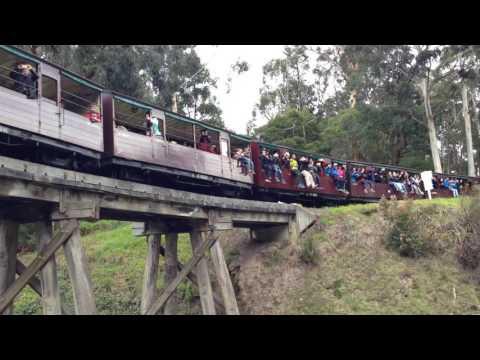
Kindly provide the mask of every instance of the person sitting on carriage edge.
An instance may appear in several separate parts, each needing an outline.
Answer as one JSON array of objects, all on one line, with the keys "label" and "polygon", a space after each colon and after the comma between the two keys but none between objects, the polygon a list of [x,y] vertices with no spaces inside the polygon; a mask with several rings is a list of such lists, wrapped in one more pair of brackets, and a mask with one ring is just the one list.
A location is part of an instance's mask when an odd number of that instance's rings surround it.
[{"label": "person sitting on carriage edge", "polygon": [[334,169],[333,174],[335,185],[338,191],[340,191],[346,194],[348,194],[348,192],[345,187],[346,187],[346,176],[344,167],[340,165],[338,165],[331,168]]},{"label": "person sitting on carriage edge", "polygon": [[273,175],[273,162],[270,155],[268,150],[264,148],[259,158],[262,164],[262,167],[265,173],[265,181],[270,183]]},{"label": "person sitting on carriage edge", "polygon": [[276,151],[273,155],[273,160],[272,158],[273,163],[273,167],[275,176],[275,181],[278,182],[285,183],[283,177],[282,170],[281,170],[279,153],[277,152]]},{"label": "person sitting on carriage edge", "polygon": [[17,63],[15,69],[10,73],[10,77],[15,81],[14,90],[23,94],[30,99],[37,99],[37,84],[38,76],[30,64],[21,63]]},{"label": "person sitting on carriage edge", "polygon": [[296,155],[294,154],[292,154],[289,161],[289,167],[293,176],[296,177],[298,174],[298,163],[296,159]]}]

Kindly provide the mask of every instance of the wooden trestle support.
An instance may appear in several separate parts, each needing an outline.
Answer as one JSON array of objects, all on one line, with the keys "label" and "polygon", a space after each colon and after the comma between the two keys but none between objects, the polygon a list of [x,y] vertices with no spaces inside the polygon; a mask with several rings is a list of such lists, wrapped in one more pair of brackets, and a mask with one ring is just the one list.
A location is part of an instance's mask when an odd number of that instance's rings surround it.
[{"label": "wooden trestle support", "polygon": [[[202,314],[240,314],[232,283],[219,238],[239,227],[249,228],[254,238],[278,241],[295,239],[317,219],[299,206],[208,196],[79,173],[11,159],[0,156],[0,314],[12,314],[14,300],[28,284],[41,297],[43,314],[97,314],[96,304],[86,256],[81,243],[79,220],[109,219],[135,222],[134,232],[138,235],[147,235],[148,245],[140,314],[177,314],[176,288],[187,278],[199,291]],[[20,223],[36,223],[36,235],[38,239],[38,255],[27,267],[17,257],[18,231]],[[55,254],[59,248],[63,248],[73,291],[74,309],[66,309],[61,302]],[[177,255],[177,243],[179,233],[190,233],[192,256],[186,264],[180,264]],[[165,287],[160,291],[156,288],[160,254],[165,257]],[[215,292],[210,278],[209,264],[211,264],[216,278]],[[161,244],[162,235],[165,239],[165,246]]]}]

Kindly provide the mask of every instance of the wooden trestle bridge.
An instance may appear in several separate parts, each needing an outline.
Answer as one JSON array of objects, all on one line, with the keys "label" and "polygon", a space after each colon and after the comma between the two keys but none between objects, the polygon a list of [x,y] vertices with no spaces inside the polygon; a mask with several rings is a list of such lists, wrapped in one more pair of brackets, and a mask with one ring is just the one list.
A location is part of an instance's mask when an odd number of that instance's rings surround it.
[{"label": "wooden trestle bridge", "polygon": [[[13,313],[14,300],[24,287],[29,286],[42,298],[43,314],[67,314],[60,299],[55,256],[56,251],[63,247],[74,296],[75,314],[96,314],[96,305],[86,257],[82,246],[79,227],[79,220],[111,219],[134,222],[134,232],[138,235],[148,235],[148,248],[141,305],[141,314],[175,314],[172,297],[178,285],[186,278],[198,286],[203,314],[239,314],[237,302],[219,238],[239,227],[251,229],[252,238],[260,240],[293,241],[317,219],[301,206],[208,196],[75,172],[0,156],[0,315]],[[39,251],[35,259],[27,267],[16,257],[18,226],[23,223],[36,223],[36,235],[39,241]],[[190,233],[192,256],[186,264],[179,264],[177,257],[177,242],[179,233]],[[160,255],[165,255],[166,286],[160,290],[156,289],[156,284]],[[213,293],[206,256],[209,252],[220,293]],[[162,233],[165,237],[165,246],[160,245]]]}]

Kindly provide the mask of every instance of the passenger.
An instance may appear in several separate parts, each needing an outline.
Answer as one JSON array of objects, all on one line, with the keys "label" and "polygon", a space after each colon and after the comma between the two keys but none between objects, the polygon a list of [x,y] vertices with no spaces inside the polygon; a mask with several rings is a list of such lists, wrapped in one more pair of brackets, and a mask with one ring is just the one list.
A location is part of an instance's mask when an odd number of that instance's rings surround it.
[{"label": "passenger", "polygon": [[[159,129],[158,120],[156,117],[152,117],[150,112],[147,112],[145,118],[146,136],[151,136],[155,135],[155,130],[156,131],[158,135],[155,136],[161,136],[161,133]],[[154,131],[154,127],[156,127],[156,128]],[[156,124],[156,125],[153,124],[157,123]]]},{"label": "passenger", "polygon": [[309,158],[308,169],[308,170],[312,176],[316,186],[317,188],[320,184],[320,179],[318,171],[318,168],[316,167],[312,158]]},{"label": "passenger", "polygon": [[214,154],[218,154],[218,152],[217,148],[215,144],[211,144],[209,150],[209,152]]},{"label": "passenger", "polygon": [[290,154],[287,150],[283,155],[281,159],[281,167],[284,169],[290,169]]},{"label": "passenger", "polygon": [[332,162],[326,166],[325,170],[325,174],[326,176],[330,176],[334,177],[336,174],[336,164]]},{"label": "passenger", "polygon": [[368,166],[366,169],[362,169],[364,170],[363,180],[364,186],[364,192],[368,194],[368,191],[373,192],[371,193],[375,192],[375,169],[372,167]]},{"label": "passenger", "polygon": [[420,182],[420,178],[417,173],[415,176],[411,176],[409,180],[410,180],[410,184],[412,189],[412,193],[419,196],[424,196],[424,192],[421,189]]},{"label": "passenger", "polygon": [[162,137],[162,133],[160,129],[159,120],[157,117],[153,116],[151,118],[151,136],[160,137]]},{"label": "passenger", "polygon": [[335,185],[338,191],[340,191],[346,194],[348,194],[348,192],[345,187],[346,187],[346,182],[345,171],[344,167],[340,165],[334,164],[334,167],[332,168]]},{"label": "passenger", "polygon": [[450,179],[449,181],[448,179],[449,190],[452,191],[453,197],[459,197],[458,185],[458,181],[455,179]]},{"label": "passenger", "polygon": [[317,161],[315,163],[316,170],[319,177],[320,177],[324,176],[323,159],[317,159]]},{"label": "passenger", "polygon": [[243,160],[243,150],[240,148],[238,148],[234,151],[236,152],[232,155],[233,159],[237,160],[237,167],[241,167],[241,171],[243,175],[244,174],[248,173],[246,165]]},{"label": "passenger", "polygon": [[294,154],[292,154],[290,159],[289,162],[289,167],[293,176],[296,177],[297,177],[299,172],[298,169],[298,163],[296,159],[296,155]]},{"label": "passenger", "polygon": [[282,172],[280,164],[280,158],[278,152],[275,152],[273,155],[273,160],[272,158],[274,172],[275,176],[275,181],[278,182],[285,183],[284,181]]},{"label": "passenger", "polygon": [[304,156],[302,156],[299,161],[299,169],[301,174],[302,174],[305,184],[306,188],[312,189],[316,188],[316,184],[315,183],[312,175],[309,170],[309,160]]},{"label": "passenger", "polygon": [[15,69],[10,73],[10,77],[15,81],[14,90],[26,95],[27,98],[32,99],[37,99],[37,84],[38,76],[30,64],[22,63],[17,63]]},{"label": "passenger", "polygon": [[243,160],[247,166],[247,168],[249,172],[249,174],[254,174],[254,164],[252,160],[251,159],[250,149],[248,146],[244,149],[243,154]]},{"label": "passenger", "polygon": [[201,136],[199,142],[198,149],[208,152],[210,152],[211,139],[209,135],[207,130],[202,130],[201,132]]},{"label": "passenger", "polygon": [[306,176],[310,176],[305,174],[304,172],[308,172],[308,160],[305,156],[301,156],[298,161],[299,172],[302,176],[297,177],[297,186],[301,188],[309,187],[307,185],[307,181]]},{"label": "passenger", "polygon": [[233,158],[237,160],[237,166],[240,166],[242,169],[242,173],[246,175],[253,173],[254,167],[254,165],[250,158],[249,154],[248,150],[249,151],[248,147],[243,150],[240,148],[236,149],[236,151],[233,157]]},{"label": "passenger", "polygon": [[265,181],[270,183],[273,177],[273,160],[272,160],[268,150],[264,148],[260,156],[260,160],[262,164],[262,167],[265,173]]},{"label": "passenger", "polygon": [[393,187],[394,190],[403,194],[406,194],[407,192],[404,182],[403,184],[400,179],[400,174],[399,174],[396,172],[389,172],[389,176],[390,180],[389,181],[389,185]]},{"label": "passenger", "polygon": [[[356,168],[353,168],[351,176],[352,183],[355,183],[360,180],[362,176],[361,172],[362,171]],[[362,169],[363,171],[363,168]]]}]

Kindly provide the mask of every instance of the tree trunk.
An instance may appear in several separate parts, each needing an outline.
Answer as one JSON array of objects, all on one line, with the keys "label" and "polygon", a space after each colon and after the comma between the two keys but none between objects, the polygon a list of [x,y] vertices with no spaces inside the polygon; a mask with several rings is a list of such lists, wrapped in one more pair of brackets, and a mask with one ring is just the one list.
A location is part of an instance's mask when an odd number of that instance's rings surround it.
[{"label": "tree trunk", "polygon": [[173,94],[172,97],[172,112],[177,113],[177,101],[176,94]]},{"label": "tree trunk", "polygon": [[352,109],[355,108],[357,100],[357,91],[358,90],[354,89],[350,92],[350,105]]},{"label": "tree trunk", "polygon": [[473,150],[472,132],[471,125],[471,120],[469,112],[468,99],[468,88],[465,82],[462,86],[462,105],[463,116],[465,124],[466,142],[467,159],[468,167],[468,176],[475,176],[475,168]]},{"label": "tree trunk", "polygon": [[440,155],[437,142],[438,142],[434,120],[433,113],[431,109],[430,97],[431,95],[430,93],[429,82],[427,78],[422,78],[419,84],[419,87],[424,100],[425,112],[426,112],[427,126],[432,157],[435,172],[442,173],[442,167],[441,162]]},{"label": "tree trunk", "polygon": [[[471,93],[472,106],[474,115],[473,118],[478,133],[478,137],[480,140],[480,120],[478,108],[477,109],[476,93],[475,88]],[[478,160],[479,165],[480,163],[480,151],[477,152]],[[478,174],[478,169],[477,172]]]}]

